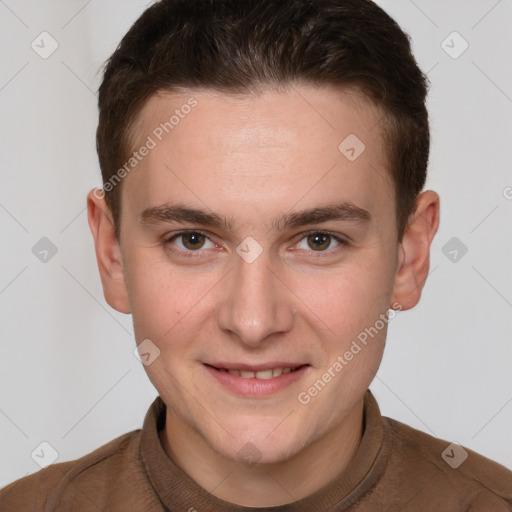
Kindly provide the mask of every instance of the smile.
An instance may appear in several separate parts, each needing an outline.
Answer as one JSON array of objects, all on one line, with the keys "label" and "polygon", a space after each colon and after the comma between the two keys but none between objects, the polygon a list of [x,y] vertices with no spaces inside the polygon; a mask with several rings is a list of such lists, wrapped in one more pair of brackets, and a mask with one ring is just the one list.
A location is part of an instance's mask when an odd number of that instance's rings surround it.
[{"label": "smile", "polygon": [[253,366],[232,363],[221,363],[209,364],[203,363],[203,366],[214,379],[218,383],[226,390],[237,395],[249,398],[262,398],[271,396],[280,392],[302,379],[311,369],[310,364],[284,363],[275,363]]},{"label": "smile", "polygon": [[266,369],[255,371],[236,369],[216,368],[215,369],[222,372],[226,372],[232,375],[247,379],[254,378],[263,380],[267,380],[276,377],[295,371],[301,367],[278,367]]}]

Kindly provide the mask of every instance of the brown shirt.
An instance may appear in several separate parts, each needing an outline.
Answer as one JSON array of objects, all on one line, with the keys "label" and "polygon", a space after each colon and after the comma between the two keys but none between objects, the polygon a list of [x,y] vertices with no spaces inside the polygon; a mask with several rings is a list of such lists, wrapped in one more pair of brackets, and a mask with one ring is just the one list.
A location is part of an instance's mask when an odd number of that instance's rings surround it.
[{"label": "brown shirt", "polygon": [[[433,437],[394,420],[381,416],[377,402],[368,389],[364,402],[364,434],[356,454],[344,471],[330,483],[310,496],[288,505],[264,508],[273,511],[336,512],[345,511],[364,512],[486,511],[493,512],[512,511],[512,471],[468,449],[462,450],[457,446],[448,448],[450,443]],[[165,424],[165,403],[157,396],[146,415],[143,428],[123,435],[78,460],[55,464],[12,483],[0,491],[0,512],[7,512],[157,512],[170,511],[174,512],[259,511],[264,509],[234,505],[217,498],[199,486],[168,457],[161,444],[158,433]],[[468,457],[461,462],[466,452]]]}]

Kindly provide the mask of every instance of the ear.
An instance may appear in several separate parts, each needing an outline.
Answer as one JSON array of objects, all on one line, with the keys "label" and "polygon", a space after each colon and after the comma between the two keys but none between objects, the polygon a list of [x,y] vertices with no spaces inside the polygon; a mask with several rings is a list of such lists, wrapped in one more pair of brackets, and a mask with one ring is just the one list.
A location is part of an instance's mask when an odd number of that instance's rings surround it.
[{"label": "ear", "polygon": [[410,219],[399,248],[399,262],[394,284],[392,304],[400,304],[402,310],[407,310],[412,308],[419,302],[422,290],[428,275],[430,263],[430,246],[439,226],[440,214],[440,200],[438,194],[432,191],[425,191],[418,196],[415,211]]},{"label": "ear", "polygon": [[113,308],[122,313],[130,313],[131,309],[129,304],[123,269],[120,245],[115,234],[114,224],[111,213],[104,198],[104,192],[100,189],[92,189],[87,196],[88,221],[94,239],[96,256],[105,298],[108,304]]}]

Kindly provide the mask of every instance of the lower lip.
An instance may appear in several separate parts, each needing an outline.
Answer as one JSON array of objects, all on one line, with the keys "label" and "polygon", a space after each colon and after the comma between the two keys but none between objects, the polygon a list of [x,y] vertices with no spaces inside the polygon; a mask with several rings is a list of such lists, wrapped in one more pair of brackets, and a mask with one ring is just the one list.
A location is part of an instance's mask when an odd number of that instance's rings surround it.
[{"label": "lower lip", "polygon": [[286,388],[302,378],[308,370],[309,366],[305,365],[292,372],[287,373],[280,376],[269,379],[245,378],[231,374],[227,372],[218,370],[205,364],[204,366],[212,376],[226,388],[232,392],[239,395],[251,398],[255,398],[269,396],[278,392]]}]

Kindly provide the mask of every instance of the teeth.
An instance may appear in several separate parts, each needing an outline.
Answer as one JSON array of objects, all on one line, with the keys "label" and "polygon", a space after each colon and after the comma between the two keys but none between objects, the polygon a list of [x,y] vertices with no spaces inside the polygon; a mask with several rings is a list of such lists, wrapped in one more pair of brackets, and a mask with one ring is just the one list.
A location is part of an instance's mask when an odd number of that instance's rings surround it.
[{"label": "teeth", "polygon": [[283,373],[283,369],[281,368],[275,368],[271,371],[273,372],[272,376],[275,377],[279,376]]},{"label": "teeth", "polygon": [[258,379],[271,379],[273,376],[273,370],[271,369],[267,369],[269,370],[264,370],[258,371],[255,373],[255,377]]},{"label": "teeth", "polygon": [[221,368],[219,370],[230,374],[236,376],[243,378],[255,378],[263,380],[267,380],[276,377],[292,372],[292,368],[288,367],[289,368],[273,368],[257,371],[250,371],[234,369],[229,369],[229,370]]}]

